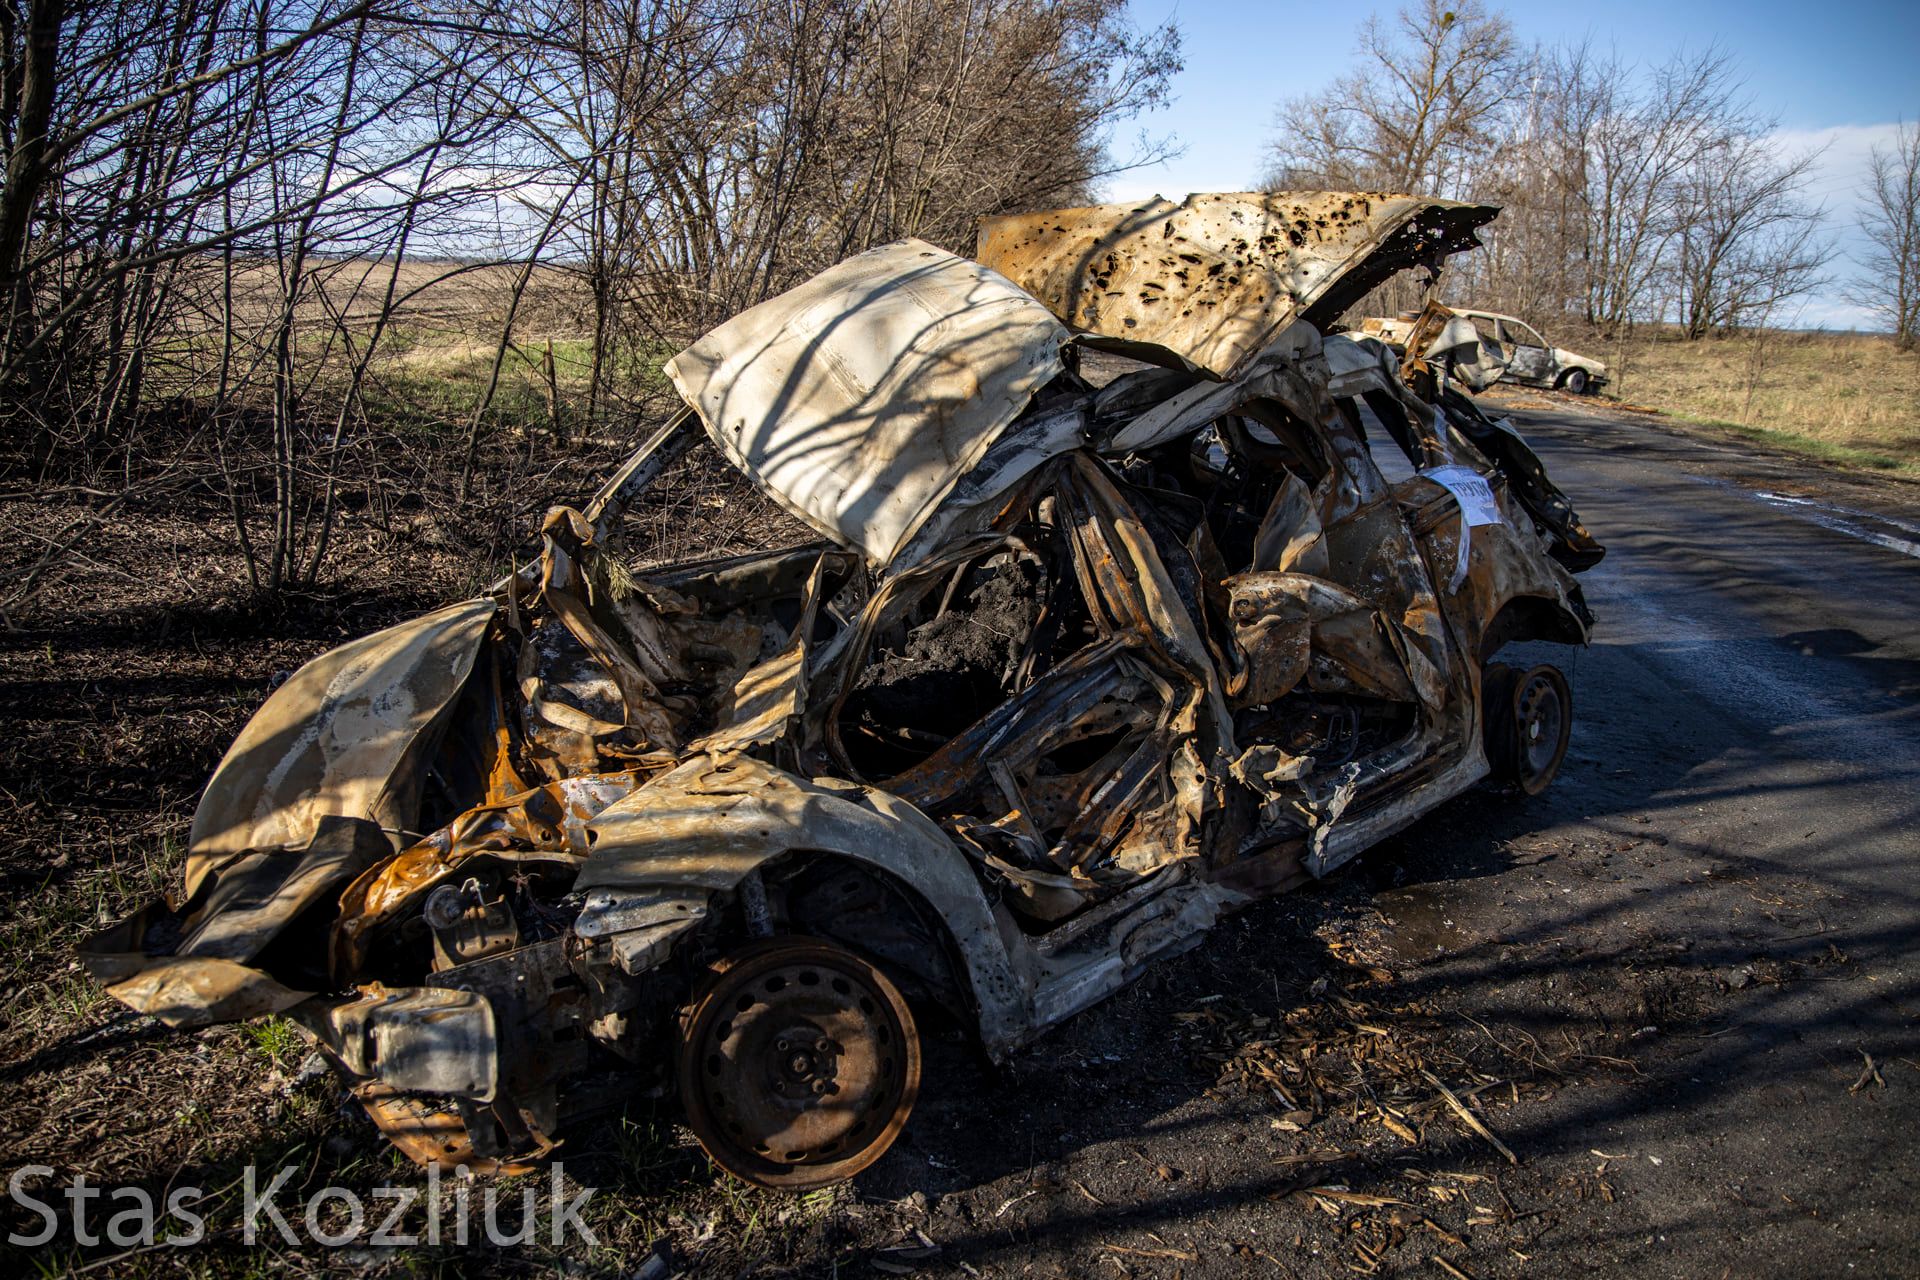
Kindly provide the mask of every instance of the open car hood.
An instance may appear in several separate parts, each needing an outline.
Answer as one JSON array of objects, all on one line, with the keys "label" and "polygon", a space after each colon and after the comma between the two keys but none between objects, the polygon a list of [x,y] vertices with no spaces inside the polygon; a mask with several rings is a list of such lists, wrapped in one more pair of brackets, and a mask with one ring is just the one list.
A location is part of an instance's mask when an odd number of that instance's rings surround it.
[{"label": "open car hood", "polygon": [[667,372],[721,451],[770,497],[828,537],[882,565],[890,564],[1026,406],[1035,392],[1063,370],[1060,351],[1070,336],[1047,309],[998,273],[922,241],[910,239],[867,251],[721,324],[668,363]]},{"label": "open car hood", "polygon": [[1408,266],[1430,263],[1479,244],[1473,232],[1497,215],[1497,207],[1386,192],[1315,192],[1193,194],[1177,204],[1158,197],[1143,204],[1114,204],[984,219],[979,234],[978,259],[1029,291],[1066,323],[1150,360],[1160,351],[1219,378],[1232,379],[1290,323],[1301,318],[1323,329],[1366,293]]}]

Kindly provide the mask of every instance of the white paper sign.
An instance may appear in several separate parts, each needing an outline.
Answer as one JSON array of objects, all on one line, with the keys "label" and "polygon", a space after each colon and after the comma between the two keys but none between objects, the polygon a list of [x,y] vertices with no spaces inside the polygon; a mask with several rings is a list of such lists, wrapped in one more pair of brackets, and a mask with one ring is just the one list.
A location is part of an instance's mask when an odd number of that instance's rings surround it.
[{"label": "white paper sign", "polygon": [[1448,592],[1457,592],[1467,576],[1472,528],[1504,522],[1491,486],[1485,477],[1468,467],[1456,463],[1419,471],[1420,476],[1441,485],[1453,496],[1462,514],[1462,526],[1459,538],[1456,567],[1448,588]]}]

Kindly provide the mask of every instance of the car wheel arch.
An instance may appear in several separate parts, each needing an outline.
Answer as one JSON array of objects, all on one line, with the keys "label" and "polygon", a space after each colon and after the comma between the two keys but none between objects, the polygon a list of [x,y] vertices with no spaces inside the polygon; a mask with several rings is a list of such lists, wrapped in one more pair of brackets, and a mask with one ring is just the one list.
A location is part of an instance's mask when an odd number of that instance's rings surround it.
[{"label": "car wheel arch", "polygon": [[1529,641],[1543,641],[1584,646],[1588,640],[1590,621],[1568,601],[1546,595],[1516,595],[1506,601],[1482,631],[1478,654],[1482,665],[1491,662],[1500,651],[1509,645]]},{"label": "car wheel arch", "polygon": [[[701,887],[712,893],[735,894],[750,874],[773,870],[785,860],[835,860],[884,877],[888,888],[908,896],[925,919],[938,925],[958,966],[955,976],[970,999],[976,1029],[990,1057],[1002,1058],[1029,1037],[1033,1019],[1032,984],[970,862],[938,826],[907,801],[878,789],[828,781],[812,782],[745,757],[732,760],[728,795],[776,800],[762,805],[736,804],[717,809],[704,821],[689,825],[687,811],[668,815],[657,826],[677,832],[671,851],[645,838],[638,822],[619,835],[617,826],[602,831],[595,848],[593,883],[624,889]],[[634,794],[632,816],[650,827],[646,787]],[[703,846],[718,856],[701,857],[695,851]],[[691,802],[700,791],[691,789],[684,799]]]},{"label": "car wheel arch", "polygon": [[[903,963],[901,957],[856,936],[835,931],[825,917],[809,916],[788,920],[788,927],[799,934],[832,940],[880,965],[898,981],[916,982],[938,1003],[968,1018],[990,1056],[998,1060],[1026,1039],[1031,1020],[1029,987],[1019,978],[1020,968],[1007,951],[997,922],[978,881],[957,850],[938,855],[916,842],[907,853],[898,846],[804,844],[768,851],[753,871],[803,876],[830,875],[837,869],[865,876],[892,895],[931,933],[939,959],[927,955],[917,963]],[[953,859],[968,879],[976,913],[961,905],[965,891],[942,875],[932,884],[917,876],[935,855]]]},{"label": "car wheel arch", "polygon": [[[831,849],[797,848],[772,856],[758,868],[763,877],[780,882],[784,907],[777,931],[835,942],[883,968],[900,985],[973,1020],[973,986],[964,952],[946,919],[924,894],[889,868]],[[868,904],[854,901],[874,889],[921,931],[922,939],[888,939],[868,923],[873,914]]]}]

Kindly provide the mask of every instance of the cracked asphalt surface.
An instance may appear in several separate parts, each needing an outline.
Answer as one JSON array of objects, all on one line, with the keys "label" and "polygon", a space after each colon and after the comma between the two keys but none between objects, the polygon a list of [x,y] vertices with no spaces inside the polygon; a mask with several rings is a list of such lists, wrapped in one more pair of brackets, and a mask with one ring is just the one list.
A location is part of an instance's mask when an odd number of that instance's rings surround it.
[{"label": "cracked asphalt surface", "polygon": [[[1571,400],[1530,398],[1512,413],[1609,554],[1582,582],[1599,623],[1589,650],[1527,649],[1565,662],[1575,684],[1576,724],[1564,773],[1542,797],[1463,796],[1326,883],[1238,916],[1191,953],[1048,1038],[1001,1077],[938,1061],[906,1139],[860,1185],[867,1203],[897,1200],[904,1224],[940,1247],[910,1264],[930,1273],[1387,1275],[1898,1276],[1920,1273],[1914,1179],[1920,1158],[1920,978],[1913,958],[1920,894],[1920,485],[1834,472]],[[1181,1019],[1222,1000],[1273,1019],[1327,997],[1313,978],[1357,961],[1392,975],[1365,995],[1471,1038],[1544,1046],[1555,1067],[1481,1112],[1520,1160],[1515,1168],[1466,1131],[1416,1147],[1356,1143],[1337,1121],[1290,1132],[1269,1105],[1218,1088],[1181,1038]],[[1383,1197],[1401,1207],[1314,1198],[1314,1186]],[[1465,1197],[1426,1188],[1451,1176]]]}]

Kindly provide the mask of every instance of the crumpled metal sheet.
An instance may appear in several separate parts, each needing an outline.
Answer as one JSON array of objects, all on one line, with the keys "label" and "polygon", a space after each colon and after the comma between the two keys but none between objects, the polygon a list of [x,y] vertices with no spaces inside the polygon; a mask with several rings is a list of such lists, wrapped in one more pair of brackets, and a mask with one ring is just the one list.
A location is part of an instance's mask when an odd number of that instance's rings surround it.
[{"label": "crumpled metal sheet", "polygon": [[802,609],[786,643],[777,653],[747,670],[728,693],[717,729],[689,747],[692,751],[742,751],[772,742],[783,736],[793,719],[801,714],[805,706],[809,654],[821,602],[826,566],[825,557],[817,561],[804,589]]},{"label": "crumpled metal sheet", "polygon": [[1321,421],[1327,394],[1321,335],[1311,324],[1296,322],[1275,337],[1230,381],[1204,381],[1171,396],[1158,405],[1126,421],[1099,444],[1103,454],[1116,455],[1146,450],[1197,430],[1250,400],[1266,397],[1281,401],[1306,421]]},{"label": "crumpled metal sheet", "polygon": [[130,964],[119,968],[126,976],[114,979],[115,968],[85,955],[89,970],[109,994],[134,1010],[147,1014],[173,1027],[186,1029],[244,1020],[289,1009],[308,999],[312,993],[289,988],[251,967],[228,960],[191,956],[141,957],[137,968]]},{"label": "crumpled metal sheet", "polygon": [[1328,570],[1324,531],[1313,493],[1299,477],[1288,473],[1277,490],[1263,518],[1256,536],[1251,564],[1251,571],[1301,572],[1325,577]]},{"label": "crumpled metal sheet", "polygon": [[214,866],[242,851],[304,847],[325,815],[370,817],[388,829],[405,829],[413,824],[414,789],[395,783],[468,679],[497,603],[486,597],[455,604],[341,646],[309,662],[272,693],[239,734],[212,776],[192,821],[184,890],[190,899]]},{"label": "crumpled metal sheet", "polygon": [[1423,491],[1419,506],[1408,502],[1415,527],[1431,536],[1421,544],[1433,574],[1451,573],[1459,558],[1459,540],[1469,539],[1468,571],[1459,591],[1449,601],[1448,615],[1455,619],[1463,652],[1479,654],[1485,642],[1486,629],[1506,605],[1519,599],[1547,603],[1567,628],[1566,640],[1584,643],[1591,624],[1580,602],[1580,589],[1569,571],[1555,559],[1539,552],[1540,538],[1514,518],[1526,514],[1504,483],[1494,490],[1508,517],[1505,522],[1468,530],[1451,495],[1423,481],[1408,481]]},{"label": "crumpled metal sheet", "polygon": [[527,733],[532,764],[556,780],[656,754],[677,752],[698,728],[698,700],[667,689],[764,687],[779,677],[756,669],[765,636],[758,625],[740,616],[712,617],[698,602],[664,586],[637,578],[603,547],[587,516],[568,507],[555,507],[543,522],[539,578],[527,589],[544,616],[527,626],[529,643],[521,647],[519,685],[528,710]]},{"label": "crumpled metal sheet", "polygon": [[323,815],[316,834],[300,849],[245,851],[216,866],[203,878],[201,891],[178,910],[163,900],[91,935],[79,949],[87,970],[124,1004],[177,1027],[197,1026],[278,1012],[298,1004],[311,993],[288,986],[250,963],[303,912],[379,858],[391,854],[391,845],[376,825],[364,819]]},{"label": "crumpled metal sheet", "polygon": [[1177,204],[1164,199],[984,219],[977,248],[979,260],[1020,284],[1074,328],[1133,343],[1157,346],[1219,377],[1232,378],[1296,318],[1322,327],[1369,290],[1406,266],[1475,245],[1473,230],[1496,216],[1497,208],[1392,192],[1312,192],[1194,194]]},{"label": "crumpled metal sheet", "polygon": [[982,1038],[992,1052],[1001,1053],[1031,1030],[1031,990],[1012,965],[992,911],[966,861],[946,835],[915,807],[884,791],[827,778],[806,780],[746,756],[712,757],[699,754],[599,813],[589,824],[596,853],[583,866],[574,888],[588,892],[604,887],[626,892],[659,888],[729,890],[768,859],[798,848],[840,855],[880,868],[912,885],[941,916],[967,969]]},{"label": "crumpled metal sheet", "polygon": [[299,912],[346,883],[374,860],[392,854],[391,845],[379,828],[367,820],[325,817],[318,833],[303,849],[251,850],[219,866],[207,882],[207,893],[188,904],[195,909],[184,921],[178,954],[246,961],[258,954]]},{"label": "crumpled metal sheet", "polygon": [[477,1176],[491,1175],[522,1176],[534,1172],[556,1144],[539,1134],[530,1134],[529,1149],[515,1156],[484,1156],[475,1151],[473,1139],[458,1109],[445,1100],[399,1091],[380,1081],[366,1081],[351,1090],[383,1135],[401,1152],[421,1166],[465,1169]]},{"label": "crumpled metal sheet", "polygon": [[946,494],[983,456],[1040,387],[1060,373],[1067,333],[1040,303],[991,270],[922,241],[911,239],[869,250],[725,322],[668,362],[667,372],[721,450],[766,493],[823,534],[885,566],[933,518]]},{"label": "crumpled metal sheet", "polygon": [[389,989],[376,983],[363,989],[358,999],[333,1005],[307,1020],[322,1040],[356,1076],[377,1078],[396,1089],[490,1101],[497,1088],[499,1038],[494,1009],[485,997],[475,992],[431,987]]},{"label": "crumpled metal sheet", "polygon": [[1396,406],[1406,420],[1407,444],[1424,458],[1425,465],[1443,465],[1453,459],[1445,434],[1445,417],[1438,409],[1421,400],[1407,387],[1398,358],[1388,346],[1376,339],[1342,334],[1327,336],[1322,347],[1329,369],[1328,393],[1338,398],[1365,398],[1392,433],[1394,425],[1385,418]]},{"label": "crumpled metal sheet", "polygon": [[1319,691],[1350,692],[1401,702],[1414,701],[1416,694],[1405,656],[1407,645],[1391,634],[1400,625],[1382,614],[1376,604],[1327,579],[1297,573],[1257,572],[1228,579],[1235,643],[1244,665],[1229,689],[1239,707],[1273,704],[1312,674],[1309,685]]},{"label": "crumpled metal sheet", "polygon": [[581,775],[548,783],[512,797],[471,808],[423,840],[369,867],[342,890],[330,940],[332,972],[343,979],[358,972],[368,937],[382,924],[452,876],[467,858],[484,855],[508,861],[569,863],[586,859],[590,846],[588,827],[592,818],[633,791],[640,781],[632,772]]},{"label": "crumpled metal sheet", "polygon": [[[738,319],[676,358],[674,376],[718,443],[773,497],[888,572],[856,579],[858,556],[821,545],[635,579],[601,546],[602,517],[685,444],[665,427],[585,512],[550,512],[540,559],[479,600],[335,651],[289,682],[299,695],[262,710],[209,788],[187,906],[125,921],[89,951],[88,967],[126,1002],[189,1026],[284,1009],[329,1034],[374,1119],[416,1159],[494,1167],[549,1148],[560,1082],[576,1067],[543,1038],[557,979],[573,974],[563,1015],[636,1063],[650,1024],[623,1021],[638,1004],[579,1007],[662,964],[698,930],[707,938],[770,860],[823,855],[861,864],[912,890],[947,928],[988,1052],[996,1057],[1133,977],[1150,958],[1191,946],[1222,911],[1336,865],[1485,773],[1474,708],[1486,623],[1516,595],[1582,615],[1577,590],[1524,520],[1487,527],[1469,543],[1462,591],[1435,595],[1457,553],[1458,508],[1422,479],[1388,487],[1352,417],[1352,399],[1406,413],[1394,436],[1432,467],[1456,450],[1513,513],[1556,494],[1496,424],[1449,418],[1412,394],[1378,344],[1321,334],[1315,320],[1379,268],[1470,234],[1481,207],[1364,196],[1363,222],[1298,227],[1264,258],[1237,249],[1241,288],[1265,271],[1291,291],[1233,325],[1158,333],[1235,374],[1218,382],[1150,343],[1166,365],[1093,392],[1071,377],[1033,397],[1060,369],[1061,325],[1001,276],[913,241],[865,255]],[[892,777],[864,783],[838,737],[838,713],[880,637],[949,605],[963,574],[997,557],[1044,570],[1089,624],[1039,665],[1014,660],[970,725]],[[434,887],[478,871],[580,905],[564,929],[528,947],[471,962],[443,988],[343,995],[370,973],[412,982],[397,944]],[[1139,452],[1209,427],[1251,465],[1283,467],[1245,572],[1232,576],[1192,496],[1138,481]],[[1386,754],[1318,768],[1294,735],[1236,742],[1236,710],[1278,702],[1295,689],[1399,703],[1415,726]],[[397,854],[377,826],[400,812],[434,743],[436,776],[454,779],[457,816]],[[328,893],[340,909],[310,950],[328,949],[326,999],[290,987],[321,977],[269,953],[282,982],[249,964],[296,915],[306,926]],[[405,1089],[484,1102],[494,1087],[505,1147]],[[358,823],[351,851],[308,838],[282,808],[325,830],[331,804]],[[1226,195],[1172,207],[1220,216],[1233,202],[1289,200]],[[1062,746],[1100,744],[1082,768]],[[1197,222],[1164,216],[1161,240]]]}]

